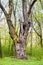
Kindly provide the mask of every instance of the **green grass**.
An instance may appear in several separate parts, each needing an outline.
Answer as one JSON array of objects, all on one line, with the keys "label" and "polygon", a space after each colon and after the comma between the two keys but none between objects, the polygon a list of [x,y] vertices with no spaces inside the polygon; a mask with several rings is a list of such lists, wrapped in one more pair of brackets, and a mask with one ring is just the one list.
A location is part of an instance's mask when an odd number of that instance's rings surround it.
[{"label": "green grass", "polygon": [[[9,51],[8,46],[5,47],[2,47],[2,52],[3,52],[3,58],[0,58],[0,65],[43,65],[43,48],[32,48],[32,56],[30,55],[30,48],[28,47],[26,48],[27,55],[29,59],[28,60],[20,60],[20,59],[12,58],[12,56],[11,53],[10,53],[10,55],[9,55],[9,52],[11,52],[13,50]],[[12,53],[13,54],[13,53]],[[14,56],[14,55],[13,56]],[[7,57],[6,56],[7,56]],[[10,57],[9,57],[10,56]]]},{"label": "green grass", "polygon": [[32,59],[33,60],[22,60],[13,58],[7,57],[3,57],[5,58],[0,59],[0,65],[43,65],[43,60],[39,61],[36,60],[36,61]]}]

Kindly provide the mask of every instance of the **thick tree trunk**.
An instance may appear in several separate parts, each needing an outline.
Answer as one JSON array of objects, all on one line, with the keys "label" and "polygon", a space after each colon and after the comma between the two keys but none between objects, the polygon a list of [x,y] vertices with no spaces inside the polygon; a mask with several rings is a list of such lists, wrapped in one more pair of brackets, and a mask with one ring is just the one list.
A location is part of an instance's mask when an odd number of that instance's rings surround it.
[{"label": "thick tree trunk", "polygon": [[21,36],[19,41],[15,44],[16,48],[16,57],[22,59],[27,59],[26,52],[26,41],[24,37],[25,36]]},{"label": "thick tree trunk", "polygon": [[15,54],[16,58],[23,59],[27,59],[26,52],[26,37],[25,39],[23,35],[20,35],[18,42],[16,39],[16,42],[13,38],[14,44],[15,48],[14,46],[15,52]]},{"label": "thick tree trunk", "polygon": [[26,54],[26,44],[24,43],[17,43],[16,46],[16,57],[22,59],[27,59]]}]

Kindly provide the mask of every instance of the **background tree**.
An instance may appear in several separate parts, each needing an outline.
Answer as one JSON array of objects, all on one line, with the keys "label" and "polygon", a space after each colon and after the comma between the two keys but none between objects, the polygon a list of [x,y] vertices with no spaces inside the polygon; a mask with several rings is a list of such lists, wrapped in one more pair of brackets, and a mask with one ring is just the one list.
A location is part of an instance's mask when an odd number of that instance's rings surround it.
[{"label": "background tree", "polygon": [[1,41],[1,31],[0,33],[0,57],[2,57],[2,52]]}]

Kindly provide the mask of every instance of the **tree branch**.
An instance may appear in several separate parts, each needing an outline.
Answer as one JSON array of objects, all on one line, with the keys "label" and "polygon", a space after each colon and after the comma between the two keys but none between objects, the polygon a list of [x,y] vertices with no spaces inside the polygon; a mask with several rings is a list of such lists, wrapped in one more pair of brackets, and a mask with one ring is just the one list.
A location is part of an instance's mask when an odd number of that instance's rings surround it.
[{"label": "tree branch", "polygon": [[0,1],[0,7],[5,15],[7,22],[9,28],[9,32],[11,37],[15,42],[18,41],[18,36],[16,32],[15,28],[12,23],[11,19],[11,15],[13,10],[13,3],[12,2],[14,1],[10,0],[9,1],[9,12],[8,14],[1,3]]},{"label": "tree branch", "polygon": [[0,2],[0,7],[4,13],[5,15],[6,17],[7,15],[7,13],[5,9],[1,3]]},{"label": "tree branch", "polygon": [[33,0],[32,5],[31,3],[28,11],[28,18],[31,12],[31,10],[33,6],[37,0]]},{"label": "tree branch", "polygon": [[14,24],[15,28],[16,26],[16,11],[18,0],[16,0],[15,9],[14,8],[14,4],[13,7],[13,12],[15,21]]},{"label": "tree branch", "polygon": [[13,10],[13,0],[9,0],[9,12],[10,18]]},{"label": "tree branch", "polygon": [[[41,39],[41,36],[35,29],[32,23],[32,26],[34,30]],[[33,15],[39,26],[40,26],[40,23],[39,22],[35,16]],[[40,27],[40,28],[41,28],[42,27]]]},{"label": "tree branch", "polygon": [[39,34],[35,29],[33,25],[32,26],[34,30],[41,39],[41,35],[39,35]]},{"label": "tree branch", "polygon": [[23,15],[24,21],[28,21],[26,20],[27,18],[27,14],[26,16],[27,12],[27,1],[26,0],[22,0],[22,7]]}]

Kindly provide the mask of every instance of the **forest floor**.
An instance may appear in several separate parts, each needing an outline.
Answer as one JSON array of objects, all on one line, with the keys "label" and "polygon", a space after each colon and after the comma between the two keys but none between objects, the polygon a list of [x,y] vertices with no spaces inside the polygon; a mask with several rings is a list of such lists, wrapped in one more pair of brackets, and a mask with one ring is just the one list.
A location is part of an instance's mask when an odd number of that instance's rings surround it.
[{"label": "forest floor", "polygon": [[30,60],[22,60],[9,57],[3,57],[5,58],[0,58],[0,65],[43,65],[43,59],[41,60],[37,60],[33,58]]}]

